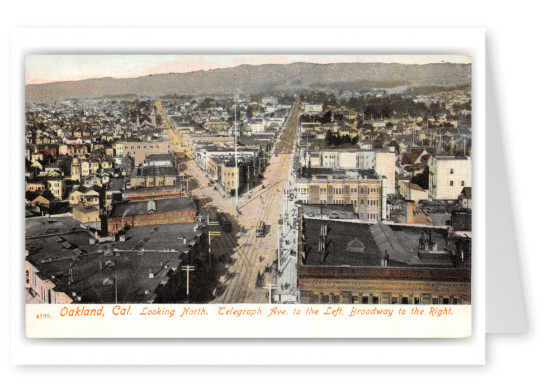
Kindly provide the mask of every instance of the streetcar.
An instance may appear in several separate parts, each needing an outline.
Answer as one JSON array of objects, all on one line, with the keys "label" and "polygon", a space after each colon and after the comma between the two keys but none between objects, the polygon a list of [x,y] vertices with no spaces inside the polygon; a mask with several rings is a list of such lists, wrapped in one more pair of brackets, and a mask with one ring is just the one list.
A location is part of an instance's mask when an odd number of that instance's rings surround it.
[{"label": "streetcar", "polygon": [[257,225],[256,232],[256,236],[259,237],[263,236],[265,233],[265,222],[263,221],[259,221]]},{"label": "streetcar", "polygon": [[216,216],[217,220],[221,227],[223,231],[228,232],[232,232],[232,224],[231,222],[224,213],[217,213]]}]

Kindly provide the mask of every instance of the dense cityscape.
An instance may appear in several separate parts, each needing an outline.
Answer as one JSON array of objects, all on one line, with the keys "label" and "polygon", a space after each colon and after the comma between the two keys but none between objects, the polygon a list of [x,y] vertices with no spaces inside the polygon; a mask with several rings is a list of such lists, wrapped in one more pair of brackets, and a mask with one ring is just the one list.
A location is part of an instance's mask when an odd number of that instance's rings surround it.
[{"label": "dense cityscape", "polygon": [[471,92],[470,83],[400,88],[323,88],[244,94],[120,96],[27,103],[25,145],[26,303],[228,303],[471,304]]}]

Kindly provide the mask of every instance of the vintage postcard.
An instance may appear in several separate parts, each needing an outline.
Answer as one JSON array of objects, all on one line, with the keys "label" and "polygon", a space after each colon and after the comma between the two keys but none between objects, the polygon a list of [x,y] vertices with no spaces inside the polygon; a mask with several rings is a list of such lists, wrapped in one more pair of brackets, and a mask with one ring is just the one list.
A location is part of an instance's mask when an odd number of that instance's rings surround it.
[{"label": "vintage postcard", "polygon": [[25,61],[25,257],[20,266],[25,268],[26,336],[33,338],[141,337],[154,338],[379,338],[383,337],[460,338],[471,337],[472,144],[471,55],[399,55],[27,55]]}]

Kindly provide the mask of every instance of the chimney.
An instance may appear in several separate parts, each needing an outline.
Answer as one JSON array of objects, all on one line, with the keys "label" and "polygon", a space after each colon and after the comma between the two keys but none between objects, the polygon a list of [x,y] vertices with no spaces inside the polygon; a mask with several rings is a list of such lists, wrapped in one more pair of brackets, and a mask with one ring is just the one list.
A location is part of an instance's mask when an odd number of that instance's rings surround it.
[{"label": "chimney", "polygon": [[153,279],[154,277],[154,275],[151,268],[149,270],[149,279]]},{"label": "chimney", "polygon": [[405,222],[407,224],[412,224],[414,221],[414,216],[415,202],[413,201],[408,200],[407,203],[406,215]]},{"label": "chimney", "polygon": [[381,261],[381,266],[386,267],[388,266],[388,262],[390,257],[388,251],[389,250],[385,250],[385,254]]}]

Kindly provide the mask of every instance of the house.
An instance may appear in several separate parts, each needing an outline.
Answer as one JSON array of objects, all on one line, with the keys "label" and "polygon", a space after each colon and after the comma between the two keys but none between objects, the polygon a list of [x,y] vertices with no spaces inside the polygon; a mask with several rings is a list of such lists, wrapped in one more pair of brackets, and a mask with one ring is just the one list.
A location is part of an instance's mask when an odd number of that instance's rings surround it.
[{"label": "house", "polygon": [[48,189],[57,200],[61,200],[63,197],[64,188],[63,184],[63,180],[61,178],[57,179],[50,179],[47,181]]},{"label": "house", "polygon": [[55,201],[55,197],[51,194],[47,192],[38,195],[31,200],[31,205],[36,206],[42,207],[46,209],[48,209],[52,206]]},{"label": "house", "polygon": [[399,180],[398,183],[400,194],[407,200],[415,201],[416,203],[422,200],[428,200],[428,190],[424,189],[417,184],[413,183],[409,180]]},{"label": "house", "polygon": [[84,205],[89,205],[100,206],[103,196],[104,190],[99,186],[95,185],[87,187],[81,185],[72,190],[69,195],[69,205],[76,205],[80,203]]},{"label": "house", "polygon": [[134,158],[128,154],[122,158],[121,162],[120,167],[119,166],[122,175],[125,176],[132,172],[134,168]]},{"label": "house", "polygon": [[84,224],[88,224],[91,222],[96,222],[100,221],[100,211],[98,207],[90,205],[88,206],[80,204],[76,206],[72,209],[72,214],[74,219]]},{"label": "house", "polygon": [[402,166],[417,165],[421,163],[427,159],[423,159],[423,158],[430,155],[425,148],[411,148],[409,152],[402,154],[400,165]]}]

